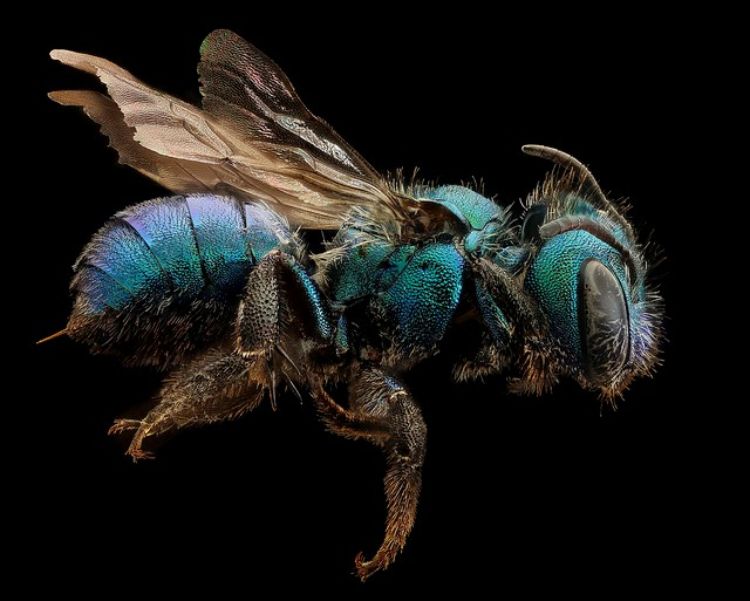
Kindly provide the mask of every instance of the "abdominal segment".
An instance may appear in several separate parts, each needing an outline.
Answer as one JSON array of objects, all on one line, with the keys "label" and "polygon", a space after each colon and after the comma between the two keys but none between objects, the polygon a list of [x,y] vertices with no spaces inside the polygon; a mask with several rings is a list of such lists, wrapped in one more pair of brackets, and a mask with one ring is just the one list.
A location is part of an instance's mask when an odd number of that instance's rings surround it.
[{"label": "abdominal segment", "polygon": [[242,289],[252,268],[270,251],[278,248],[295,253],[296,243],[286,224],[274,213],[262,205],[214,195],[191,195],[156,199],[135,205],[116,215],[105,224],[86,247],[74,266],[75,274],[71,287],[75,298],[74,310],[67,328],[70,335],[89,344],[94,351],[119,355],[128,363],[166,367],[177,363],[198,347],[230,333]]}]

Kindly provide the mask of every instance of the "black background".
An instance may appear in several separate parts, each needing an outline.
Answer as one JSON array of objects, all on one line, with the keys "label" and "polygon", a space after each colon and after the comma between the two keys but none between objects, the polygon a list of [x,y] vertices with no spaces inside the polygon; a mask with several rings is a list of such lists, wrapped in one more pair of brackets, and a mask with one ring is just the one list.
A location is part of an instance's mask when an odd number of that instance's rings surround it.
[{"label": "black background", "polygon": [[238,422],[182,433],[158,448],[157,461],[134,464],[122,454],[127,441],[105,436],[111,419],[146,401],[158,387],[158,374],[123,368],[64,339],[36,349],[32,341],[63,327],[70,307],[67,289],[72,261],[90,236],[113,212],[164,191],[117,161],[96,128],[75,110],[58,107],[44,97],[48,90],[96,86],[94,79],[48,60],[50,48],[67,48],[105,56],[157,87],[191,101],[198,101],[195,67],[200,40],[214,27],[231,27],[281,64],[307,104],[382,171],[419,166],[422,176],[448,183],[483,177],[487,191],[508,204],[526,195],[547,170],[547,164],[520,154],[522,143],[543,143],[565,149],[589,164],[606,190],[633,200],[632,219],[645,239],[650,232],[667,257],[657,271],[669,315],[663,365],[654,379],[636,382],[615,413],[567,382],[542,399],[508,396],[501,378],[477,385],[452,385],[439,361],[420,369],[409,381],[429,424],[429,445],[419,517],[405,552],[388,572],[372,577],[365,590],[382,592],[430,584],[492,591],[591,588],[602,592],[690,584],[701,572],[693,568],[707,520],[695,500],[701,488],[703,430],[693,429],[702,377],[693,363],[696,333],[690,331],[696,289],[689,284],[691,248],[680,203],[691,198],[691,167],[679,156],[694,145],[699,122],[687,127],[675,107],[691,103],[704,67],[692,40],[670,21],[628,19],[622,14],[598,25],[477,13],[407,21],[398,15],[332,19],[283,8],[269,16],[256,11],[160,21],[124,14],[86,25],[65,13],[44,15],[47,24],[26,40],[28,61],[22,106],[34,128],[21,142],[45,165],[30,184],[36,195],[23,203],[36,227],[30,251],[44,275],[26,276],[32,318],[23,338],[31,415],[21,428],[26,441],[23,534],[19,555],[62,587],[84,588],[95,576],[108,578],[113,589],[153,580],[170,589],[181,584],[236,587],[245,596],[265,585],[363,589],[350,573],[356,551],[374,552],[383,532],[382,460],[376,449],[330,436],[316,422],[311,408],[284,396],[275,415],[267,405]]}]

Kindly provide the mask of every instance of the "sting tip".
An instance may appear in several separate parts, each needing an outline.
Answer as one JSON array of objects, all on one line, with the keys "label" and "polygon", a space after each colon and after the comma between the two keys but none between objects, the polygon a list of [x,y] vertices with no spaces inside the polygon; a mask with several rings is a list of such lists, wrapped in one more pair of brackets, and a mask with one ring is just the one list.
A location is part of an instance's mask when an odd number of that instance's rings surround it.
[{"label": "sting tip", "polygon": [[68,333],[66,328],[63,329],[48,336],[37,341],[35,345],[40,345],[66,335]]}]

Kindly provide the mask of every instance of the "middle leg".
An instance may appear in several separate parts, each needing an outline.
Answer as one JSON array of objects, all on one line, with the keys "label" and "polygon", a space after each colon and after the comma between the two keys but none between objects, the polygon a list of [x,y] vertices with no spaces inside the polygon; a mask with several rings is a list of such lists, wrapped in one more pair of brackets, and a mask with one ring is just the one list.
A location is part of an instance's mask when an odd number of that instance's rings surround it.
[{"label": "middle leg", "polygon": [[380,547],[370,559],[365,559],[363,553],[359,553],[355,559],[355,566],[359,576],[363,581],[376,572],[389,566],[404,546],[414,523],[421,486],[421,471],[425,453],[426,427],[419,408],[402,384],[378,368],[362,369],[349,390],[350,409],[341,409],[320,387],[314,394],[317,406],[326,425],[332,432],[350,438],[367,440],[383,449],[387,464],[384,482],[387,507],[385,535]]}]

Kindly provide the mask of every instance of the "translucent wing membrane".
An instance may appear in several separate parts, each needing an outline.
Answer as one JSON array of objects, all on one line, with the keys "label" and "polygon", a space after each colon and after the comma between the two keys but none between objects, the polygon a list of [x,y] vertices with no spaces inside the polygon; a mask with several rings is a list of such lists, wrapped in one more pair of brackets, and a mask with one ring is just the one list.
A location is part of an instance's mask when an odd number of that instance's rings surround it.
[{"label": "translucent wing membrane", "polygon": [[372,167],[322,120],[311,114],[298,97],[291,83],[277,65],[263,53],[232,32],[220,29],[209,35],[201,45],[201,59],[198,66],[204,110],[228,125],[247,142],[253,143],[296,161],[302,160],[311,165],[316,161],[323,161],[337,167],[341,172],[338,176],[343,178],[343,174],[375,181],[380,178]]},{"label": "translucent wing membrane", "polygon": [[101,126],[101,131],[109,138],[111,146],[118,151],[121,163],[128,165],[154,180],[168,189],[178,191],[208,191],[219,186],[221,182],[219,174],[215,172],[212,165],[194,161],[181,160],[160,154],[142,145],[134,139],[135,130],[127,125],[117,104],[110,98],[97,92],[87,90],[51,91],[50,98],[61,105],[81,107],[90,118]]},{"label": "translucent wing membrane", "polygon": [[203,108],[198,108],[147,86],[123,69],[104,59],[65,50],[53,50],[51,56],[56,60],[97,76],[105,85],[110,98],[92,91],[57,91],[49,96],[60,104],[80,106],[98,124],[120,155],[120,160],[173,191],[182,193],[216,190],[242,197],[264,200],[296,226],[311,229],[338,229],[353,208],[364,209],[372,220],[396,222],[407,220],[407,200],[392,191],[374,169],[324,122],[307,111],[285,74],[265,55],[231,31],[217,30],[210,34],[201,46],[200,76]]}]

